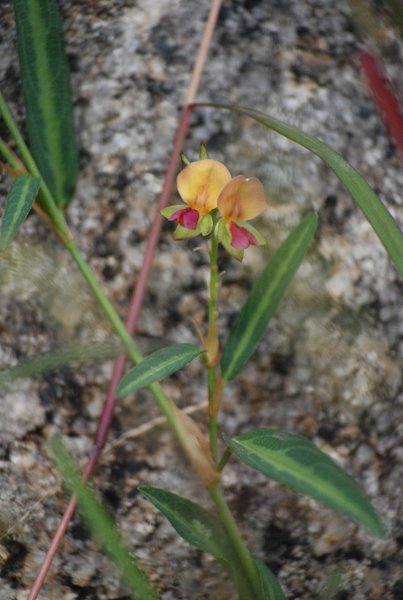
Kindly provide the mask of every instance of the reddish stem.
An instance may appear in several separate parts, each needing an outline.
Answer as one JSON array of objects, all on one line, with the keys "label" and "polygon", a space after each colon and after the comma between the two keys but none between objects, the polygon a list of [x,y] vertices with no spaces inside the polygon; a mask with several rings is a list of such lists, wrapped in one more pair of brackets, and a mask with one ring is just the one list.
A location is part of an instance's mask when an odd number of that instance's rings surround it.
[{"label": "reddish stem", "polygon": [[[130,334],[134,333],[141,308],[153,260],[161,229],[162,219],[160,211],[167,203],[174,182],[178,161],[188,129],[190,117],[193,109],[193,104],[199,85],[201,75],[222,2],[222,0],[212,0],[208,17],[199,48],[174,142],[172,151],[164,180],[162,191],[158,200],[148,238],[143,261],[133,292],[131,302],[126,320],[126,327]],[[117,385],[124,371],[126,362],[125,356],[121,355],[116,359],[111,379],[95,436],[90,456],[83,472],[83,480],[87,481],[94,469],[107,439],[116,404],[114,393]],[[76,507],[76,498],[73,494],[68,504],[29,594],[28,600],[36,600],[39,594],[50,567],[63,538]]]},{"label": "reddish stem", "polygon": [[403,113],[398,101],[389,83],[384,76],[380,64],[370,52],[360,52],[358,56],[358,62],[367,84],[373,96],[374,102],[378,109],[381,115],[385,125],[401,154],[403,157]]}]

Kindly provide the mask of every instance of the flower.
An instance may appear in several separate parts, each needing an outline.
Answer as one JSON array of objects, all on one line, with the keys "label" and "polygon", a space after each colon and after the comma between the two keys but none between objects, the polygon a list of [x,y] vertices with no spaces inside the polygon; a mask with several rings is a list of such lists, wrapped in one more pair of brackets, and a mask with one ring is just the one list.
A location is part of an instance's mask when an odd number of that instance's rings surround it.
[{"label": "flower", "polygon": [[242,260],[243,250],[252,245],[265,245],[265,239],[253,226],[245,222],[258,216],[267,206],[267,200],[263,186],[259,180],[253,177],[249,178],[239,175],[231,180],[222,190],[217,201],[217,207],[222,217],[217,224],[217,237],[224,246],[235,258]]},{"label": "flower", "polygon": [[[207,236],[212,230],[213,224],[216,224],[215,233],[219,242],[223,244],[229,253],[239,260],[243,259],[243,251],[251,245],[265,245],[265,239],[253,226],[246,222],[258,216],[267,205],[267,201],[264,189],[260,181],[254,177],[246,179],[242,174],[232,178],[227,168],[220,162],[207,158],[207,153],[203,145],[199,154],[199,160],[191,163],[184,156],[187,166],[177,175],[177,185],[178,191],[185,204],[174,205],[163,209],[160,213],[171,221],[176,221],[177,227],[174,233],[174,239],[187,239],[200,234]],[[217,222],[217,212],[221,214]]]},{"label": "flower", "polygon": [[231,181],[231,175],[227,168],[220,162],[210,159],[203,159],[188,164],[177,176],[177,186],[179,194],[187,206],[177,205],[170,206],[162,210],[161,214],[171,221],[176,221],[178,226],[174,234],[174,239],[183,239],[195,236],[199,234],[208,235],[211,231],[213,222],[210,214],[217,206],[217,199],[226,184]]}]

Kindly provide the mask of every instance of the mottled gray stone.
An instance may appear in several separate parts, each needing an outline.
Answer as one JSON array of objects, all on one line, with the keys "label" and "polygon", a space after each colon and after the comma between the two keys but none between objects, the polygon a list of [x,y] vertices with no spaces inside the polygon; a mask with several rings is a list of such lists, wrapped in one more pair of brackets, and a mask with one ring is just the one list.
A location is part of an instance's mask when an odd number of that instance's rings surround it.
[{"label": "mottled gray stone", "polygon": [[[281,488],[233,461],[227,466],[223,486],[251,549],[277,572],[289,598],[312,599],[338,564],[349,600],[395,599],[401,577],[401,503],[402,389],[401,360],[403,354],[401,284],[381,244],[342,185],[319,161],[282,138],[229,113],[203,109],[195,112],[185,150],[194,159],[200,142],[206,141],[212,157],[225,161],[232,173],[259,176],[267,190],[270,205],[258,224],[268,239],[268,250],[250,250],[241,266],[223,257],[220,329],[223,334],[243,301],[255,275],[286,234],[309,209],[320,211],[321,225],[313,250],[250,364],[228,388],[223,404],[222,427],[229,434],[270,425],[306,435],[342,464],[365,489],[388,527],[389,537],[381,542],[313,502]],[[68,210],[68,219],[79,246],[101,278],[122,315],[126,309],[131,286],[140,267],[146,239],[209,2],[130,0],[64,0],[60,1],[72,78],[81,167],[76,197]],[[402,166],[355,66],[354,55],[363,44],[347,3],[328,0],[249,0],[224,3],[198,96],[199,100],[231,102],[263,110],[298,126],[332,146],[367,178],[394,216],[402,223]],[[48,438],[58,432],[79,460],[87,454],[112,365],[108,364],[64,369],[3,392],[0,408],[1,487],[0,522],[14,520],[20,525],[3,538],[1,587],[5,598],[25,598],[66,501],[47,453]],[[234,598],[230,583],[215,563],[181,541],[169,525],[135,491],[139,482],[166,488],[209,505],[164,427],[159,426],[105,456],[94,481],[164,599]],[[110,333],[74,268],[36,216],[30,216],[13,251],[0,267],[2,363],[11,366],[21,357],[79,339],[109,340]],[[139,327],[142,333],[174,341],[195,341],[190,318],[203,319],[206,297],[206,254],[191,251],[198,243],[174,243],[171,238],[172,226],[165,224]],[[42,597],[115,599],[127,597],[116,575],[78,518],[70,529]],[[2,2],[0,69],[2,90],[20,124],[23,120],[11,4]],[[402,44],[397,31],[381,11],[378,16],[386,37],[378,49],[398,96],[403,103]],[[114,438],[159,414],[146,391],[135,399],[124,399],[119,406],[110,437]],[[193,365],[166,386],[179,406],[205,401],[203,369]]]}]

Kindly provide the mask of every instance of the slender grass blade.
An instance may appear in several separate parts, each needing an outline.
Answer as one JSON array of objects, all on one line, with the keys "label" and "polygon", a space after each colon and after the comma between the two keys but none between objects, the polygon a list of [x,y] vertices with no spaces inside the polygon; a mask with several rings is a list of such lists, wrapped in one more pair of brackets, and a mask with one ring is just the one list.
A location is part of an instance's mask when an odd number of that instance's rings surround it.
[{"label": "slender grass blade", "polygon": [[60,440],[55,440],[52,445],[52,450],[57,463],[57,467],[60,472],[69,491],[76,493],[78,506],[95,537],[102,547],[104,551],[116,565],[131,592],[132,597],[138,600],[157,600],[158,596],[145,574],[137,564],[132,552],[128,551],[111,517],[96,497],[90,487],[82,482],[80,474]]}]

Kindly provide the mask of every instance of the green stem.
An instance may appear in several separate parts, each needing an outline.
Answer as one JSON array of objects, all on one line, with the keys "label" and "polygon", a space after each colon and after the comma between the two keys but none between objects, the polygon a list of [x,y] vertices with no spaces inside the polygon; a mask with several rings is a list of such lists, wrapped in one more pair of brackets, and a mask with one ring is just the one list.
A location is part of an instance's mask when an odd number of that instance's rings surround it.
[{"label": "green stem", "polygon": [[18,164],[18,163],[15,156],[11,150],[4,141],[0,137],[0,152],[4,157],[9,164],[9,165],[15,169],[16,169],[20,168],[20,164]]},{"label": "green stem", "polygon": [[[82,256],[77,247],[74,241],[70,241],[66,246],[102,309],[118,335],[122,341],[128,356],[132,360],[134,364],[138,364],[143,358],[141,353],[136,343],[132,337],[128,332],[124,324],[93,273],[91,269]],[[179,439],[181,434],[179,431],[172,401],[164,393],[160,385],[155,383],[149,387],[159,408],[165,416],[169,424]]]},{"label": "green stem", "polygon": [[[71,239],[71,236],[64,218],[63,214],[56,205],[47,185],[42,176],[19,130],[17,125],[12,116],[7,104],[0,92],[0,111],[13,139],[15,142],[25,166],[28,172],[33,176],[41,178],[41,185],[40,189],[41,197],[41,204],[44,211],[48,216],[54,225],[60,237],[67,242]],[[4,149],[1,145],[1,150],[4,155]]]},{"label": "green stem", "polygon": [[[208,333],[207,340],[211,347],[207,349],[218,355],[217,319],[218,277],[218,241],[215,233],[216,215],[214,210],[213,217],[213,226],[211,235],[210,260],[210,276],[209,289],[208,312]],[[208,388],[209,410],[209,421],[208,425],[210,448],[213,459],[216,463],[218,459],[217,426],[217,414],[220,398],[217,397],[220,393],[218,378],[218,368],[215,363],[217,356],[213,356],[211,366],[208,366]]]},{"label": "green stem", "polygon": [[214,231],[215,229],[216,219],[214,214],[213,219],[213,227],[211,235],[210,260],[210,277],[209,290],[208,313],[209,327],[217,318],[217,309],[218,287],[218,266],[217,262],[218,258],[218,241]]},{"label": "green stem", "polygon": [[[207,350],[213,352],[213,356],[210,356],[211,362],[208,371],[209,422],[208,426],[211,453],[216,465],[218,460],[217,435],[217,414],[221,400],[222,386],[220,368],[216,363],[219,351],[217,333],[218,263],[218,241],[215,233],[216,215],[213,213],[213,227],[211,236],[210,259],[210,276],[208,310],[208,339]],[[244,585],[248,598],[256,600],[261,597],[261,593],[259,576],[252,558],[242,539],[234,519],[220,491],[218,481],[207,488],[215,504],[218,513],[236,554],[240,568],[244,574]]]},{"label": "green stem", "polygon": [[228,536],[231,541],[234,550],[244,574],[244,578],[251,592],[251,597],[257,600],[261,598],[261,589],[259,575],[252,557],[241,536],[235,521],[223,497],[218,482],[208,487],[209,493],[216,507],[219,516]]},{"label": "green stem", "polygon": [[218,459],[218,454],[217,431],[217,419],[214,417],[210,417],[208,423],[209,438],[210,444],[210,449],[214,462],[217,463]]}]

